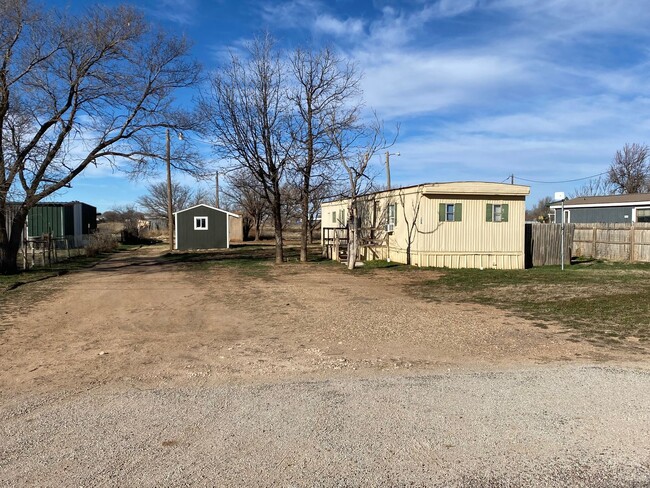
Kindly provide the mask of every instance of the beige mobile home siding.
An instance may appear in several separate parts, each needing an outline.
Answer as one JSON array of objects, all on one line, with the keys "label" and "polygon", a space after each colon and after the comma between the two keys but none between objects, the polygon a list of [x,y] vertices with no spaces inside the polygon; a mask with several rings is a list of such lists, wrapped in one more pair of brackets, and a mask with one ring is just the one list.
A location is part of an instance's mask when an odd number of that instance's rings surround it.
[{"label": "beige mobile home siding", "polygon": [[[371,227],[372,200],[377,200],[378,212],[377,227],[383,228],[386,223],[386,206],[391,203],[397,203],[397,219],[394,231],[387,239],[383,231],[380,236],[385,244],[381,247],[365,248],[362,257],[369,260],[390,258],[394,262],[407,263],[408,228],[413,222],[417,201],[421,199],[417,220],[418,232],[414,231],[411,247],[411,263],[418,266],[461,268],[483,268],[516,269],[524,268],[524,241],[525,197],[521,195],[494,195],[448,194],[422,195],[422,186],[389,192],[384,192],[366,197],[361,206],[366,209],[361,227]],[[462,203],[462,220],[458,222],[440,222],[438,213],[439,203],[450,204]],[[486,218],[487,204],[508,204],[508,222],[488,222]],[[323,203],[323,216],[348,207],[348,201]],[[323,227],[332,226],[325,222]]]}]

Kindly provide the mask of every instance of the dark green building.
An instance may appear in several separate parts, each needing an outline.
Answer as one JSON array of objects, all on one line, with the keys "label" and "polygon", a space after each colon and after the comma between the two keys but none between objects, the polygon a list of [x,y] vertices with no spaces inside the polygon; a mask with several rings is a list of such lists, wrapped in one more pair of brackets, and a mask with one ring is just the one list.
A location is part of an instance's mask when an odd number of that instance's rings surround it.
[{"label": "dark green building", "polygon": [[175,249],[182,250],[229,248],[230,244],[230,232],[229,217],[239,218],[239,216],[218,208],[202,204],[175,212]]},{"label": "dark green building", "polygon": [[36,238],[51,233],[53,238],[64,238],[68,240],[70,245],[76,247],[81,247],[88,236],[97,229],[97,213],[95,207],[81,202],[64,202],[40,203],[29,210],[27,222],[28,238]]}]

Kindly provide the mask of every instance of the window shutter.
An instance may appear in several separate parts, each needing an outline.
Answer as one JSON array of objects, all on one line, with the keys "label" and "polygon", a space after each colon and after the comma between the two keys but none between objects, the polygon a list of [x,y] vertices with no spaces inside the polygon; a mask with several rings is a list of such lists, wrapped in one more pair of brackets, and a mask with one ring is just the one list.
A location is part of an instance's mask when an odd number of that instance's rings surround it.
[{"label": "window shutter", "polygon": [[444,203],[440,203],[439,206],[439,220],[440,222],[444,222],[446,219],[446,206]]},{"label": "window shutter", "polygon": [[502,204],[502,215],[501,215],[503,223],[504,222],[508,222],[508,215],[509,205],[507,204]]},{"label": "window shutter", "polygon": [[462,203],[456,203],[454,206],[454,221],[462,221]]},{"label": "window shutter", "polygon": [[488,203],[486,206],[486,222],[492,222],[493,216],[493,205]]}]

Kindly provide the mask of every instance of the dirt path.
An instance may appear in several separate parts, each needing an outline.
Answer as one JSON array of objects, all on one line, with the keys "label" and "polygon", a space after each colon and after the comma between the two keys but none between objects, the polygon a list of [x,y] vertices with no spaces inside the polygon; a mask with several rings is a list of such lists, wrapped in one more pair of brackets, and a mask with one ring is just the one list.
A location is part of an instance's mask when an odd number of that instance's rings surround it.
[{"label": "dirt path", "polygon": [[160,248],[145,248],[117,255],[89,270],[29,285],[10,292],[11,305],[0,310],[0,476],[0,486],[457,486],[468,487],[527,486],[647,486],[650,481],[650,375],[647,369],[618,366],[636,357],[573,340],[559,328],[539,329],[529,322],[487,306],[425,302],[409,293],[410,273],[350,274],[335,266],[294,264],[254,271],[221,266],[204,269],[163,262]]},{"label": "dirt path", "polygon": [[[337,267],[293,264],[271,269],[256,277],[229,267],[190,269],[181,264],[161,264],[158,258],[163,249],[152,247],[117,255],[91,269],[30,285],[29,289],[15,290],[15,303],[0,316],[8,330],[0,334],[0,399],[22,393],[90,388],[109,383],[140,385],[205,384],[236,380],[291,378],[298,375],[319,376],[412,370],[469,369],[480,367],[502,368],[560,361],[616,359],[612,352],[584,343],[571,342],[559,328],[539,329],[529,322],[494,308],[472,304],[427,303],[408,293],[409,275],[402,273],[349,274]],[[30,306],[29,297],[35,294],[48,298]]]}]

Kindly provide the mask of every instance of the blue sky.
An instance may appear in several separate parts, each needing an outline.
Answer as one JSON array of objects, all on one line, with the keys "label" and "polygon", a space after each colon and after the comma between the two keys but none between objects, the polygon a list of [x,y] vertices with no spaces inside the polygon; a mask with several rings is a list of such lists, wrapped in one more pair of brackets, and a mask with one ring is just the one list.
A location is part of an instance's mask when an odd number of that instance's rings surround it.
[{"label": "blue sky", "polygon": [[[149,20],[194,40],[194,53],[208,70],[216,69],[230,50],[237,50],[254,35],[267,28],[287,50],[304,43],[334,45],[343,56],[355,60],[363,73],[364,105],[377,111],[389,129],[399,122],[402,127],[394,151],[402,154],[390,160],[393,186],[435,181],[472,180],[503,181],[514,173],[515,182],[532,186],[528,206],[557,191],[571,192],[585,181],[559,183],[605,172],[614,155],[626,142],[649,143],[650,113],[650,9],[645,0],[408,0],[400,2],[338,0],[241,1],[215,0],[146,0],[133,3],[144,10]],[[133,182],[100,166],[75,180],[72,187],[56,199],[78,199],[96,205],[100,211],[134,202],[145,190],[146,180]],[[68,1],[57,3],[75,10],[90,2]]]}]

